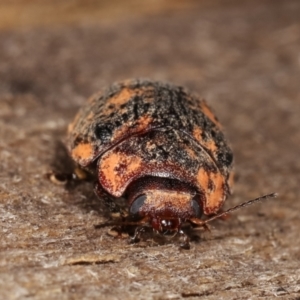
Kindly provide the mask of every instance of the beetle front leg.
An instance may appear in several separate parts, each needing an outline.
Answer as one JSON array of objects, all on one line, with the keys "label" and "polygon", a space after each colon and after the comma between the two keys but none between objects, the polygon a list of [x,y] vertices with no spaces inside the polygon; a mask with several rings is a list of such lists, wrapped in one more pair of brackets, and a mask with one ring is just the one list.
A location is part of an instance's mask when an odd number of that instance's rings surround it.
[{"label": "beetle front leg", "polygon": [[95,193],[102,202],[104,203],[105,207],[109,210],[113,217],[118,217],[125,218],[126,216],[126,214],[124,210],[116,203],[115,199],[104,190],[100,184],[96,182],[94,187],[94,191]]},{"label": "beetle front leg", "polygon": [[179,234],[183,237],[183,241],[180,245],[180,249],[189,250],[190,248],[190,239],[186,233],[181,229],[179,230]]},{"label": "beetle front leg", "polygon": [[189,221],[198,228],[202,227],[205,231],[211,232],[209,225],[206,223],[208,222],[197,218],[191,218]]},{"label": "beetle front leg", "polygon": [[90,181],[92,180],[92,176],[87,171],[82,168],[78,166],[74,168],[72,172],[60,172],[52,171],[46,174],[47,178],[53,183],[59,185],[64,185],[68,187],[71,187],[75,185],[84,181]]},{"label": "beetle front leg", "polygon": [[145,226],[140,226],[136,227],[135,231],[134,236],[129,239],[129,243],[131,244],[138,243],[140,240],[142,233],[145,232]]}]

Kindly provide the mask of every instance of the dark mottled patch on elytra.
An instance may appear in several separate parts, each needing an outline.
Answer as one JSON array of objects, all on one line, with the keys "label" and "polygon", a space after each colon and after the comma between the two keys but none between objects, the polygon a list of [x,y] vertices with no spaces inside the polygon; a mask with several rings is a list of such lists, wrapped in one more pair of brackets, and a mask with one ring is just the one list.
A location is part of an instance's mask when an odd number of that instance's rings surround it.
[{"label": "dark mottled patch on elytra", "polygon": [[114,125],[110,123],[105,123],[107,124],[97,124],[95,128],[95,135],[97,139],[106,140],[110,138],[113,130],[114,129]]},{"label": "dark mottled patch on elytra", "polygon": [[232,152],[228,151],[227,152],[223,151],[218,153],[218,161],[222,162],[222,164],[228,167],[232,164],[233,160],[233,156]]}]

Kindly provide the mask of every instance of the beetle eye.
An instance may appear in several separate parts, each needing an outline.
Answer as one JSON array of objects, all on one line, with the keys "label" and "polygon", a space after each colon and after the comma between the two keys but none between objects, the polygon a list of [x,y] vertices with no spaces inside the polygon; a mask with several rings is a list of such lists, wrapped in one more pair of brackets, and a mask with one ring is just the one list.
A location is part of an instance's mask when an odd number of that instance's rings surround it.
[{"label": "beetle eye", "polygon": [[192,208],[194,211],[196,217],[200,218],[202,214],[202,211],[198,202],[196,199],[193,199],[191,203]]},{"label": "beetle eye", "polygon": [[145,194],[144,194],[142,195],[141,195],[134,200],[130,208],[130,214],[135,215],[137,215],[138,214],[140,209],[143,205],[146,199],[147,198]]}]

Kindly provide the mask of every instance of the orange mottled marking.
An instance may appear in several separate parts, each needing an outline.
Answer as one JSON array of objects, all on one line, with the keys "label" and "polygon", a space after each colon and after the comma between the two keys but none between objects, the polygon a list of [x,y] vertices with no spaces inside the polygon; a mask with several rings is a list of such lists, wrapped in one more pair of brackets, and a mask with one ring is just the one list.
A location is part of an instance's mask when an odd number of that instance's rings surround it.
[{"label": "orange mottled marking", "polygon": [[128,180],[128,177],[133,177],[142,166],[142,160],[137,156],[128,156],[122,153],[107,152],[101,159],[99,166],[99,170],[101,171],[101,176],[100,180],[102,185],[113,195],[117,197],[122,195],[124,187]]},{"label": "orange mottled marking", "polygon": [[203,139],[202,138],[202,134],[203,132],[201,128],[197,127],[195,127],[193,131],[193,137],[200,143],[201,143]]},{"label": "orange mottled marking", "polygon": [[193,136],[199,144],[208,149],[212,152],[216,152],[218,148],[213,139],[204,140],[201,135],[203,131],[202,130],[201,128],[197,127],[195,127],[193,131]]},{"label": "orange mottled marking", "polygon": [[78,144],[71,152],[71,154],[73,158],[75,161],[90,160],[93,156],[93,148],[91,144],[87,143],[81,143],[83,144]]},{"label": "orange mottled marking", "polygon": [[215,212],[217,211],[225,199],[224,190],[224,177],[219,173],[210,173],[210,178],[214,184],[214,189],[211,190],[210,189],[208,193],[209,195],[207,203],[207,208],[212,210]]},{"label": "orange mottled marking", "polygon": [[138,121],[137,131],[142,131],[148,128],[148,126],[153,120],[152,118],[146,115],[144,116],[142,116]]},{"label": "orange mottled marking", "polygon": [[208,149],[213,153],[214,153],[218,150],[217,146],[214,141],[215,140],[209,140],[205,142],[203,142],[203,146],[207,149]]},{"label": "orange mottled marking", "polygon": [[189,157],[193,159],[196,159],[198,155],[197,154],[194,150],[189,147],[185,147],[185,149]]},{"label": "orange mottled marking", "polygon": [[[204,192],[206,197],[206,201],[204,203],[204,210],[205,214],[209,214],[216,213],[219,209],[225,199],[224,190],[223,183],[224,185],[224,178],[221,173],[206,172],[202,167],[197,174],[197,179],[199,186],[201,186]],[[210,180],[212,183],[213,188],[210,187]]]},{"label": "orange mottled marking", "polygon": [[208,172],[205,171],[204,168],[200,168],[196,177],[198,184],[198,185],[202,187],[205,192],[208,188],[209,180]]},{"label": "orange mottled marking", "polygon": [[201,109],[204,114],[220,129],[222,129],[222,126],[217,119],[211,110],[208,106],[205,101],[201,101]]},{"label": "orange mottled marking", "polygon": [[134,96],[134,95],[138,94],[138,90],[131,89],[127,88],[123,88],[119,93],[109,99],[108,98],[107,106],[111,104],[113,104],[119,106],[128,102],[128,100]]},{"label": "orange mottled marking", "polygon": [[142,117],[137,121],[137,125],[133,128],[130,128],[129,124],[123,124],[119,129],[114,132],[112,139],[113,140],[121,138],[127,135],[137,133],[142,132],[148,129],[148,125],[151,124],[152,120],[152,118],[146,115]]},{"label": "orange mottled marking", "polygon": [[[153,87],[132,88],[125,86],[115,95],[107,100],[107,101],[106,105],[107,107],[112,104],[116,106],[121,106],[122,104],[126,104],[129,100],[135,96],[140,96],[144,94],[145,93],[153,91]],[[149,101],[150,98],[149,97],[147,101]],[[127,82],[130,83],[130,82],[131,81]],[[125,84],[126,86],[126,81]]]}]

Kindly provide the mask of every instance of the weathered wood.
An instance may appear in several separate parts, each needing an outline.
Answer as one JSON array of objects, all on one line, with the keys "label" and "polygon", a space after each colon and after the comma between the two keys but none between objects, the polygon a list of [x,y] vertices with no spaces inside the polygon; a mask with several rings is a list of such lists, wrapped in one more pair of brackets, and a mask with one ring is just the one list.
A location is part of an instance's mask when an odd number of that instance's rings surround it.
[{"label": "weathered wood", "polygon": [[[299,216],[300,146],[300,59],[300,1],[254,1],[227,7],[221,5],[213,7],[131,19],[124,16],[120,21],[62,27],[4,31],[0,33],[0,299],[200,299],[255,299],[259,298],[300,299],[300,220]],[[106,220],[104,211],[95,197],[90,183],[65,187],[51,183],[45,174],[53,170],[68,171],[72,168],[61,142],[65,137],[67,125],[87,96],[114,81],[138,76],[167,80],[189,87],[207,99],[222,122],[235,154],[236,181],[233,196],[226,202],[225,209],[267,193],[278,192],[279,197],[237,211],[227,220],[217,220],[211,223],[212,234],[200,232],[201,240],[191,242],[191,250],[178,250],[179,241],[152,239],[150,233],[138,244],[130,245],[124,240],[107,235],[108,228],[97,226]]]}]

